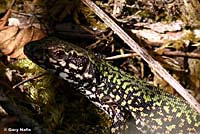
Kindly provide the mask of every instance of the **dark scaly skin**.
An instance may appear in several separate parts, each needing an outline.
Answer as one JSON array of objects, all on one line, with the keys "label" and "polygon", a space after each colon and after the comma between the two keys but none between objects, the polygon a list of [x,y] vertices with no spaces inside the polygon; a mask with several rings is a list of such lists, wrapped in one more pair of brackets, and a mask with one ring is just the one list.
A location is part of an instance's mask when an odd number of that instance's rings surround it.
[{"label": "dark scaly skin", "polygon": [[137,129],[144,133],[175,134],[191,134],[200,133],[200,115],[183,100],[167,93],[143,81],[138,80],[106,62],[101,57],[89,52],[70,43],[53,37],[49,37],[42,40],[30,43],[25,46],[25,53],[33,62],[63,78],[70,83],[73,83],[74,87],[96,105],[108,114],[113,120],[111,131],[114,134],[122,134],[126,126],[126,120],[129,114],[134,118]]}]

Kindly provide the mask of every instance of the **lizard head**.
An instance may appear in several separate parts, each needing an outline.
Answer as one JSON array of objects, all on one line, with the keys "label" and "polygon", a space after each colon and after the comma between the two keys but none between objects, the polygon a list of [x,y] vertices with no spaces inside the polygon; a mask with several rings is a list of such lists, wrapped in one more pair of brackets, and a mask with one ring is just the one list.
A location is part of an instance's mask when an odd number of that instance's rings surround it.
[{"label": "lizard head", "polygon": [[77,83],[83,79],[92,79],[94,74],[93,73],[93,66],[88,52],[87,51],[68,42],[64,41],[61,40],[54,37],[48,37],[41,40],[32,42],[27,44],[24,49],[24,52],[27,57],[38,65],[56,74],[69,82],[73,83]]}]

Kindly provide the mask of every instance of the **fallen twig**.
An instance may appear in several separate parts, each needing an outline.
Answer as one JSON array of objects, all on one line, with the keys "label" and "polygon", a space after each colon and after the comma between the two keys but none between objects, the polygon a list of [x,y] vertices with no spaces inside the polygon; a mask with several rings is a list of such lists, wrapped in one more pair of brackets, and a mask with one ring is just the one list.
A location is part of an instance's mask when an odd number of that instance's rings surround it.
[{"label": "fallen twig", "polygon": [[171,56],[182,57],[186,57],[191,58],[200,59],[200,53],[191,52],[187,52],[175,51],[165,51],[161,54],[159,55]]},{"label": "fallen twig", "polygon": [[45,73],[42,73],[34,77],[29,78],[18,83],[11,88],[16,89],[14,88],[18,87],[23,84],[31,80],[37,79],[38,78],[47,74],[47,72],[43,72]]},{"label": "fallen twig", "polygon": [[126,54],[116,55],[111,57],[107,57],[104,59],[108,60],[112,60],[121,58],[125,58],[129,57],[138,56],[138,54],[134,53],[129,53],[131,54]]}]

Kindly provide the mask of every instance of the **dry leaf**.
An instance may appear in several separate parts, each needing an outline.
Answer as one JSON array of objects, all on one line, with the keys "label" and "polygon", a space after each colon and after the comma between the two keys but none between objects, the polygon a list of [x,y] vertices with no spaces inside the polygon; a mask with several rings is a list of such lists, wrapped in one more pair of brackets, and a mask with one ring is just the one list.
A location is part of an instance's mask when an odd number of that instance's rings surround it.
[{"label": "dry leaf", "polygon": [[31,26],[26,28],[20,29],[20,28],[16,26],[11,26],[13,27],[8,27],[8,28],[1,31],[0,32],[0,51],[4,54],[8,56],[10,56],[10,58],[24,58],[25,56],[23,52],[23,47],[29,42],[36,40],[38,40],[44,37],[45,35],[45,33],[41,30]]}]

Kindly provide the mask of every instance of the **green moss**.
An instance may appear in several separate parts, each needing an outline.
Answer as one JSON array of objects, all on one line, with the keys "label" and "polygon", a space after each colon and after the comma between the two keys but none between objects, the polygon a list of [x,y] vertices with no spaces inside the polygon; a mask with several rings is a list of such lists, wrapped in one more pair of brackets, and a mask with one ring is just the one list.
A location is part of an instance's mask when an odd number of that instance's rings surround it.
[{"label": "green moss", "polygon": [[[55,76],[51,74],[47,74],[37,78],[37,76],[46,71],[44,70],[29,60],[19,60],[8,67],[11,69],[15,69],[19,71],[22,77],[26,79],[30,79],[29,81],[25,82],[22,86],[25,92],[19,94],[26,98],[17,96],[17,94],[13,94],[13,101],[15,101],[20,109],[26,114],[41,124],[44,128],[48,128],[48,130],[54,133],[59,134],[66,134],[64,133],[73,134],[81,134],[79,133],[88,134],[100,134],[104,133],[105,134],[109,133],[110,120],[103,112],[96,107],[83,96],[75,91],[75,89],[67,83],[60,80]],[[32,105],[37,112],[33,112],[29,107],[24,106],[21,102]]]}]

